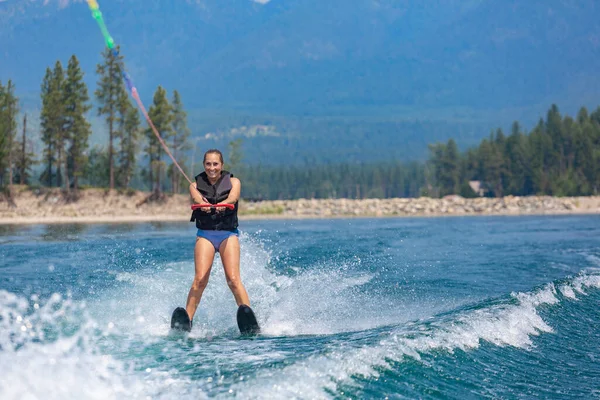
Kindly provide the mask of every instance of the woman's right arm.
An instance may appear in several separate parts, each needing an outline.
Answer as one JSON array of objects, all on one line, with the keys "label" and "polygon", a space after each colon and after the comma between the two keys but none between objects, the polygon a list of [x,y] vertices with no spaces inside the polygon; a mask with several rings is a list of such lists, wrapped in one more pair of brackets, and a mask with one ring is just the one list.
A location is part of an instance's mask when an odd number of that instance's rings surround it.
[{"label": "woman's right arm", "polygon": [[197,189],[196,182],[192,182],[194,183],[191,183],[189,188],[190,190],[190,194],[195,204],[207,204],[208,202],[201,194]]}]

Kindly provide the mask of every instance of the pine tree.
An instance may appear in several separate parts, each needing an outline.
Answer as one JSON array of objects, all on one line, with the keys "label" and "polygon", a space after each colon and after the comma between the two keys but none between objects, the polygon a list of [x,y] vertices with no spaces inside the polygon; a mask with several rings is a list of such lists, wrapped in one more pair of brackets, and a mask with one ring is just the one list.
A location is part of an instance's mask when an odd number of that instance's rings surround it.
[{"label": "pine tree", "polygon": [[54,132],[53,117],[53,101],[55,97],[52,86],[52,70],[47,67],[41,88],[42,109],[40,114],[41,128],[41,139],[45,146],[43,152],[44,163],[46,164],[46,168],[42,173],[40,180],[45,182],[47,186],[51,186],[53,177],[53,166],[56,161],[55,154],[56,140]]},{"label": "pine tree", "polygon": [[15,159],[15,149],[16,141],[15,139],[17,126],[18,100],[14,93],[15,87],[10,79],[4,87],[0,81],[0,146],[3,148],[0,151],[0,186],[6,184],[11,185],[13,182],[13,166]]},{"label": "pine tree", "polygon": [[528,169],[529,169],[527,157],[526,139],[522,133],[519,123],[515,121],[512,126],[511,134],[506,140],[505,153],[505,157],[507,173],[507,179],[504,183],[506,192],[515,195],[524,195],[528,193],[530,184],[530,178],[528,175]]},{"label": "pine tree", "polygon": [[68,151],[68,157],[70,166],[70,170],[73,177],[73,187],[76,193],[79,186],[79,178],[82,174],[86,159],[85,153],[88,147],[88,139],[91,133],[91,125],[86,119],[85,114],[91,109],[87,87],[83,81],[83,73],[80,68],[77,58],[73,54],[68,63],[65,85],[64,86],[63,99],[65,110],[65,127],[66,137],[70,139],[71,146]]},{"label": "pine tree", "polygon": [[430,152],[430,164],[432,168],[432,185],[434,189],[432,195],[441,196],[457,193],[459,189],[460,167],[461,163],[459,151],[455,141],[451,138],[446,144],[440,143],[429,146]]},{"label": "pine tree", "polygon": [[528,157],[529,161],[531,176],[532,190],[530,194],[548,194],[550,191],[550,183],[551,179],[549,174],[547,165],[550,158],[549,154],[552,147],[552,140],[546,133],[544,127],[544,121],[540,119],[537,125],[528,137],[528,145],[529,153]]},{"label": "pine tree", "polygon": [[15,166],[18,180],[20,184],[25,185],[30,184],[31,172],[32,166],[37,164],[33,147],[33,143],[27,139],[27,114],[23,116],[22,136],[21,140],[18,144],[18,150],[16,156],[16,162]]},{"label": "pine tree", "polygon": [[4,185],[5,172],[9,164],[8,161],[8,138],[7,119],[5,113],[5,106],[7,95],[6,90],[1,81],[0,82],[0,187],[3,187]]},{"label": "pine tree", "polygon": [[67,161],[66,146],[69,139],[67,132],[65,129],[66,123],[66,110],[64,101],[65,79],[65,73],[61,63],[57,61],[53,70],[52,85],[55,89],[56,101],[55,117],[57,164],[57,187],[61,187],[64,183],[66,192],[69,192],[69,181]]},{"label": "pine tree", "polygon": [[497,197],[501,197],[505,194],[510,178],[510,172],[507,167],[506,144],[506,137],[502,129],[498,128],[493,139],[493,152],[494,162],[498,169],[497,174],[497,178],[493,184],[494,191]]},{"label": "pine tree", "polygon": [[460,154],[456,142],[450,138],[446,145],[442,161],[442,174],[441,178],[444,194],[453,194],[457,193],[459,189],[460,165]]},{"label": "pine tree", "polygon": [[97,144],[90,149],[87,162],[84,167],[84,172],[83,176],[87,184],[93,186],[98,187],[107,188],[109,184],[108,152]]},{"label": "pine tree", "polygon": [[[46,145],[44,152],[44,157],[47,164],[47,168],[42,175],[42,179],[46,180],[48,186],[52,186],[52,177],[56,176],[56,186],[62,186],[62,181],[66,176],[67,170],[63,168],[66,164],[66,160],[64,148],[66,142],[65,121],[64,94],[64,72],[60,61],[57,61],[53,70],[47,68],[42,87],[42,108],[40,117],[42,130],[42,140]],[[56,164],[56,173],[54,174],[52,168],[53,164]],[[68,179],[66,179],[67,185],[68,188]]]},{"label": "pine tree", "polygon": [[442,183],[443,167],[443,159],[446,149],[446,145],[442,143],[429,144],[430,157],[427,164],[427,181],[429,188],[428,195],[435,197],[440,196]]},{"label": "pine tree", "polygon": [[[145,150],[148,156],[150,165],[149,174],[151,189],[156,198],[161,196],[162,191],[161,182],[161,178],[165,171],[163,157],[164,151],[158,139],[153,132],[151,128],[147,128],[145,132],[148,139],[148,144]],[[156,90],[153,97],[153,104],[150,108],[148,114],[158,132],[164,140],[172,136],[172,108],[167,99],[165,90],[160,85]]]},{"label": "pine tree", "polygon": [[6,110],[6,123],[5,128],[7,131],[9,151],[8,164],[8,181],[9,185],[13,183],[13,167],[15,152],[17,125],[18,103],[18,99],[14,94],[15,87],[11,80],[8,80],[6,88],[5,104]]},{"label": "pine tree", "polygon": [[[184,110],[182,100],[177,90],[173,91],[172,110],[173,114],[171,143],[170,145],[172,153],[175,158],[181,166],[185,165],[186,161],[184,157],[184,152],[191,149],[191,147],[188,142],[190,134],[187,124],[187,114]],[[172,193],[179,193],[182,186],[185,185],[185,179],[176,168],[174,164],[171,164],[169,168],[169,174],[171,178]]]},{"label": "pine tree", "polygon": [[119,53],[119,47],[117,46],[115,52],[107,47],[103,53],[103,63],[97,65],[97,72],[100,77],[95,95],[100,105],[98,109],[98,115],[105,115],[109,131],[108,159],[109,167],[109,188],[112,190],[115,186],[115,141],[118,140],[118,132],[116,129],[117,117],[120,104],[123,95],[126,91],[122,78],[123,67],[123,57]]},{"label": "pine tree", "polygon": [[119,185],[124,188],[129,188],[134,174],[136,162],[136,152],[140,134],[140,120],[137,110],[131,104],[126,93],[120,100],[118,121],[121,140],[121,144],[118,156],[118,164],[117,173]]},{"label": "pine tree", "polygon": [[552,144],[552,148],[548,150],[545,156],[545,160],[546,166],[550,172],[551,176],[557,177],[560,174],[565,172],[567,167],[565,161],[565,149],[566,139],[561,115],[558,108],[554,103],[552,105],[547,114],[544,132],[550,139]]}]

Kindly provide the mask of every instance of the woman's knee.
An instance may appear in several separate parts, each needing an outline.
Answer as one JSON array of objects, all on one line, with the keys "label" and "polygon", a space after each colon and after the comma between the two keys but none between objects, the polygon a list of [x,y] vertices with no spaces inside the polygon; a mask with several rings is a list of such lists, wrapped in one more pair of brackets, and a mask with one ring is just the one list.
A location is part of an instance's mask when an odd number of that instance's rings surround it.
[{"label": "woman's knee", "polygon": [[228,277],[227,279],[227,283],[230,289],[235,290],[233,289],[238,289],[243,287],[241,280],[239,276],[235,277]]},{"label": "woman's knee", "polygon": [[192,286],[194,289],[205,289],[208,283],[209,278],[209,274],[204,274],[206,275],[197,275],[195,276],[193,281]]}]

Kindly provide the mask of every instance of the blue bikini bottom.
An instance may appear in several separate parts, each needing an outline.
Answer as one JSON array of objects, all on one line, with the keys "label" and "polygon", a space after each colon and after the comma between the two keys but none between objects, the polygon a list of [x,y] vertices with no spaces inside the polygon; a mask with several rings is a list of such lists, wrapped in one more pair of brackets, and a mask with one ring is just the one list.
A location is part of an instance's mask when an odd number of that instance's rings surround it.
[{"label": "blue bikini bottom", "polygon": [[220,246],[223,241],[232,236],[239,236],[239,232],[237,229],[233,231],[219,230],[206,230],[198,229],[197,233],[197,237],[201,237],[206,239],[212,243],[214,247],[216,252],[218,252]]}]

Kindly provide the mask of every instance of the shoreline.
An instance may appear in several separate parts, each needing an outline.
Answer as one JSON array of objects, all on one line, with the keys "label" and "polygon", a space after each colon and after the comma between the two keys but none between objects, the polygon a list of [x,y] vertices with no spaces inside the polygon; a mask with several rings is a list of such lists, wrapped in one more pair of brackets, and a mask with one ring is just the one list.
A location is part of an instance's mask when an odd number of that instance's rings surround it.
[{"label": "shoreline", "polygon": [[[281,220],[359,218],[399,218],[461,216],[509,216],[594,215],[600,214],[600,196],[578,197],[562,197],[540,196],[466,199],[452,194],[441,199],[424,198],[360,199],[315,199],[275,200],[255,202],[240,201],[239,221],[252,220]],[[154,203],[144,202],[150,193],[138,191],[123,193],[101,189],[82,189],[78,201],[68,201],[64,194],[58,189],[32,191],[24,187],[18,187],[13,192],[14,208],[4,198],[0,203],[0,225],[67,224],[106,224],[162,222],[189,222],[191,214],[189,195],[166,195],[163,201]]]},{"label": "shoreline", "polygon": [[[376,218],[443,218],[470,217],[510,217],[545,216],[550,217],[555,216],[584,215],[599,215],[600,212],[570,212],[535,213],[497,213],[483,214],[479,213],[463,214],[426,214],[404,215],[371,215],[367,214],[355,215],[317,216],[301,216],[279,215],[266,214],[262,215],[240,215],[238,220],[242,223],[246,221],[288,220],[292,221],[297,220],[351,219]],[[147,217],[130,216],[104,217],[54,217],[37,219],[33,218],[0,218],[0,226],[17,225],[21,226],[42,225],[96,224],[104,225],[109,224],[165,223],[182,223],[189,222],[189,218],[183,218],[178,216],[166,215],[158,215]]]}]

